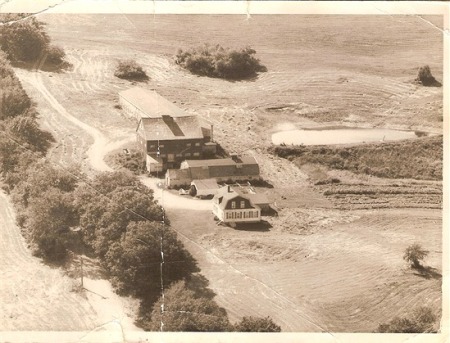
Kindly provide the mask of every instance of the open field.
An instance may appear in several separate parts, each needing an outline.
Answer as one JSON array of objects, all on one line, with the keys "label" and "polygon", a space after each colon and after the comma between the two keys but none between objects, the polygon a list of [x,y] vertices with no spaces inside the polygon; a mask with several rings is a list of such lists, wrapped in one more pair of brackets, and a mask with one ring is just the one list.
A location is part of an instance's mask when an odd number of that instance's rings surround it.
[{"label": "open field", "polygon": [[[327,125],[345,125],[419,130],[438,133],[442,132],[442,88],[425,88],[413,83],[419,65],[428,64],[437,80],[442,81],[442,37],[435,28],[416,17],[348,16],[255,16],[248,20],[243,16],[184,16],[182,25],[178,16],[100,15],[58,15],[41,15],[53,40],[64,48],[73,67],[71,71],[59,74],[21,70],[16,71],[27,92],[37,102],[42,124],[54,134],[57,141],[49,157],[59,164],[81,163],[88,174],[110,168],[103,161],[104,155],[116,148],[133,146],[135,124],[122,116],[121,111],[113,106],[118,102],[117,92],[130,87],[131,83],[115,78],[113,72],[117,59],[133,58],[144,67],[150,79],[144,87],[152,88],[187,111],[211,120],[214,124],[215,138],[226,150],[254,155],[260,164],[262,176],[275,187],[267,190],[279,210],[279,216],[266,218],[268,223],[266,231],[238,230],[216,225],[204,202],[196,212],[192,202],[178,202],[175,195],[160,197],[173,226],[195,258],[217,296],[218,303],[226,308],[233,322],[244,315],[270,316],[286,331],[331,331],[360,332],[371,331],[396,315],[405,315],[411,306],[428,305],[439,315],[441,307],[441,215],[440,181],[387,180],[328,169],[319,170],[326,177],[339,177],[341,185],[313,186],[317,166],[300,168],[290,161],[268,153],[271,133],[294,128]],[[171,58],[178,47],[184,49],[207,42],[227,46],[252,46],[268,71],[253,81],[234,82],[193,76],[175,66]],[[431,252],[425,264],[437,269],[434,277],[426,278],[416,275],[402,261],[403,250],[416,240]],[[423,189],[431,189],[434,197],[422,201]],[[441,27],[441,17],[426,18]]]}]

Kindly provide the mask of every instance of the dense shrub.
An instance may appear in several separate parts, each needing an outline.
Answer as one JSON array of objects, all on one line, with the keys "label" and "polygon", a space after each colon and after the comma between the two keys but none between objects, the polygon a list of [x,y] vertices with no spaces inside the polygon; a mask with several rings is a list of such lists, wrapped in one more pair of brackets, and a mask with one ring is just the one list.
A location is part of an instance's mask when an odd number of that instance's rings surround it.
[{"label": "dense shrub", "polygon": [[262,318],[255,317],[249,316],[251,317],[243,317],[243,319],[234,326],[234,331],[243,332],[281,332],[281,327],[274,323],[270,317]]},{"label": "dense shrub", "polygon": [[421,261],[427,256],[429,252],[423,249],[421,245],[417,243],[416,243],[407,247],[405,250],[403,258],[406,262],[410,263],[412,268],[420,268],[421,266]]},{"label": "dense shrub", "polygon": [[46,62],[47,62],[54,65],[60,65],[66,61],[64,59],[66,55],[64,51],[61,47],[53,45],[52,45],[47,48],[46,53]]},{"label": "dense shrub", "polygon": [[136,61],[132,60],[122,60],[124,61],[119,61],[117,65],[115,70],[114,75],[119,78],[124,79],[136,81],[141,81],[148,80],[148,76],[140,65]]},{"label": "dense shrub", "polygon": [[416,309],[415,309],[409,317],[396,317],[388,323],[384,324],[380,324],[376,331],[376,332],[381,333],[429,333],[438,331],[435,329],[437,317],[430,308],[426,307],[421,307]]},{"label": "dense shrub", "polygon": [[420,67],[418,71],[418,75],[416,79],[416,81],[420,82],[422,85],[427,86],[441,86],[441,83],[438,82],[431,73],[430,67],[427,65]]},{"label": "dense shrub", "polygon": [[28,18],[9,22],[10,23],[0,26],[0,38],[1,48],[6,54],[9,60],[13,62],[34,62],[43,56],[49,44],[50,39],[44,29],[43,24],[34,17],[26,17]]},{"label": "dense shrub", "polygon": [[206,44],[200,47],[194,48],[184,51],[180,49],[176,55],[175,62],[182,67],[197,75],[237,80],[244,79],[256,76],[258,72],[263,72],[268,71],[266,67],[262,65],[258,59],[253,56],[257,53],[254,49],[247,47],[237,50],[225,49],[219,45],[211,46]]},{"label": "dense shrub", "polygon": [[130,149],[128,153],[120,152],[116,153],[110,158],[112,163],[119,168],[124,168],[132,172],[137,175],[145,173],[145,162],[143,154],[141,151]]},{"label": "dense shrub", "polygon": [[50,45],[50,38],[45,30],[44,23],[38,20],[33,16],[28,16],[24,14],[19,14],[15,15],[1,15],[0,20],[6,24],[0,26],[0,43],[1,49],[6,55],[11,62],[17,65],[34,66],[34,67],[58,69],[66,68],[71,65],[64,60],[65,54],[61,47]]},{"label": "dense shrub", "polygon": [[207,332],[222,331],[229,331],[231,327],[225,310],[217,305],[212,299],[197,296],[193,290],[189,289],[184,281],[178,281],[165,291],[164,298],[159,299],[154,305],[150,321],[147,325],[148,329],[154,331],[159,331],[161,327],[161,323],[163,323],[162,327],[163,331]]}]

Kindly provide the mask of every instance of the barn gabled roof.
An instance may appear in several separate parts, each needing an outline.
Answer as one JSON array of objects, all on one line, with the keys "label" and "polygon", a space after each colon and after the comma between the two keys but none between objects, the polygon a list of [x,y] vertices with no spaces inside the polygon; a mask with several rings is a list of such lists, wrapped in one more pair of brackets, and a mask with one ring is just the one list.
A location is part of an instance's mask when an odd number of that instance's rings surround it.
[{"label": "barn gabled roof", "polygon": [[188,114],[178,107],[176,105],[160,95],[154,90],[145,89],[140,87],[134,87],[129,89],[119,92],[119,96],[129,102],[140,110],[142,118],[151,118],[160,117],[164,115],[168,115],[174,117],[190,116]]}]

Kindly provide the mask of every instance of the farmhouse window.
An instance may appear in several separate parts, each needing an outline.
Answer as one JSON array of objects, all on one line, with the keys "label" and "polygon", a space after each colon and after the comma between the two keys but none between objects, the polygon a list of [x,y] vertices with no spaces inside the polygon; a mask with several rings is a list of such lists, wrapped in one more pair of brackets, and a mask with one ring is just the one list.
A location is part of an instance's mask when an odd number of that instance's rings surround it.
[{"label": "farmhouse window", "polygon": [[236,207],[236,202],[234,201],[232,201],[231,206],[232,209],[235,209]]},{"label": "farmhouse window", "polygon": [[191,147],[191,143],[187,143],[186,145],[187,147]]},{"label": "farmhouse window", "polygon": [[151,147],[149,148],[155,148],[155,145],[153,144],[149,146]]},{"label": "farmhouse window", "polygon": [[193,155],[194,156],[198,157],[199,155],[200,157],[200,153],[198,152],[194,152]]},{"label": "farmhouse window", "polygon": [[191,155],[191,153],[185,153],[185,154],[186,157],[190,157]]},{"label": "farmhouse window", "polygon": [[176,157],[182,157],[182,154],[178,153],[177,152]]},{"label": "farmhouse window", "polygon": [[159,144],[160,149],[161,148],[164,148],[164,144]]},{"label": "farmhouse window", "polygon": [[245,208],[245,202],[243,199],[240,203],[240,208]]},{"label": "farmhouse window", "polygon": [[160,157],[165,158],[166,156],[166,154],[160,154]]},{"label": "farmhouse window", "polygon": [[200,145],[200,143],[198,142],[194,144],[196,145],[195,146],[199,147]]}]

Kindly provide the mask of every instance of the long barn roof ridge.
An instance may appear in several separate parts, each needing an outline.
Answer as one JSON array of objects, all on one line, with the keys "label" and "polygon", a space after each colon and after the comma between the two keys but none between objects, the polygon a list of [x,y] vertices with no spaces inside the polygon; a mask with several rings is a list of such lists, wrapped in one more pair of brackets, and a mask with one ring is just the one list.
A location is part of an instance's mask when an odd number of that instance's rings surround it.
[{"label": "long barn roof ridge", "polygon": [[159,94],[154,90],[145,89],[140,87],[133,87],[118,93],[121,97],[135,106],[146,115],[142,118],[156,118],[167,115],[173,117],[179,117],[190,116],[190,115],[168,100]]}]

